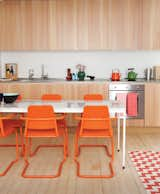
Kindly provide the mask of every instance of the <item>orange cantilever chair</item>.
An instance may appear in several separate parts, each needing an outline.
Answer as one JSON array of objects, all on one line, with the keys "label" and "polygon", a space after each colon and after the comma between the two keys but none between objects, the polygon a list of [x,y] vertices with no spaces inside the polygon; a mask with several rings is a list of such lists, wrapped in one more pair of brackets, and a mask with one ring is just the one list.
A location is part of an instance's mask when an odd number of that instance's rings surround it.
[{"label": "orange cantilever chair", "polygon": [[[109,111],[107,106],[85,106],[84,108],[83,115],[80,117],[76,117],[76,119],[81,120],[80,124],[77,129],[75,137],[75,151],[74,158],[77,165],[77,176],[81,177],[82,178],[110,178],[114,176],[114,173],[112,165],[114,158],[114,149],[113,134],[113,130],[111,126],[111,123],[109,115]],[[80,172],[80,164],[77,159],[80,153],[80,148],[82,147],[104,147],[108,156],[111,157],[111,161],[109,162],[110,174],[111,175],[81,175]],[[110,138],[111,142],[112,152],[110,155],[108,147],[105,145],[91,145],[81,144],[79,147],[79,138]]]},{"label": "orange cantilever chair", "polygon": [[0,118],[0,138],[4,138],[9,136],[14,133],[15,133],[16,137],[16,144],[1,144],[0,147],[16,147],[16,156],[15,160],[11,161],[10,163],[5,170],[1,173],[0,172],[0,176],[4,176],[9,170],[15,162],[17,162],[19,157],[18,140],[18,135],[17,128],[20,128],[21,134],[22,132],[22,122],[21,122],[18,120],[12,119],[13,115],[9,115],[1,117]]},{"label": "orange cantilever chair", "polygon": [[43,95],[42,95],[41,99],[44,100],[52,100],[50,101],[54,100],[53,101],[59,100],[57,101],[62,100],[62,96],[58,94],[45,94]]},{"label": "orange cantilever chair", "polygon": [[16,102],[18,102],[22,101],[22,95],[19,95],[16,100]]},{"label": "orange cantilever chair", "polygon": [[[25,117],[21,119],[25,119],[25,129],[24,136],[26,141],[25,142],[25,156],[24,154],[25,165],[23,170],[22,175],[25,178],[54,178],[60,176],[63,164],[65,162],[68,152],[67,128],[65,128],[58,124],[57,120],[62,119],[65,117],[63,115],[58,117],[55,115],[53,107],[50,105],[32,105],[28,107],[28,112],[27,117]],[[28,149],[30,152],[30,145],[28,145],[28,140],[32,138],[47,138],[45,137],[56,138],[61,137],[61,135],[64,139],[64,143],[61,145],[55,145],[51,144],[43,145],[39,145],[32,154],[31,156],[34,156],[38,150],[42,147],[63,147],[64,151],[64,157],[58,169],[58,172],[54,175],[27,175],[26,173],[28,166],[29,168],[28,153]]]},{"label": "orange cantilever chair", "polygon": [[95,100],[98,101],[96,100],[100,101],[98,100],[103,100],[103,96],[100,94],[87,94],[85,95],[84,96],[84,100],[86,101]]},{"label": "orange cantilever chair", "polygon": [[[41,98],[41,100],[48,101],[61,101],[62,100],[62,96],[59,94],[43,94]],[[64,116],[64,119],[58,120],[57,119],[58,124],[64,126],[62,127],[66,128],[66,121]],[[64,113],[63,115],[65,115]]]}]

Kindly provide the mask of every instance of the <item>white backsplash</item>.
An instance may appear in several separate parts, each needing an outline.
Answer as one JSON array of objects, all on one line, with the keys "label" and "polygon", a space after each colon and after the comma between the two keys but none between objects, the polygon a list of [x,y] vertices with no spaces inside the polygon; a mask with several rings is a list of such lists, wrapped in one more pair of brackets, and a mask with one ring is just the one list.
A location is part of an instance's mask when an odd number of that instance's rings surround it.
[{"label": "white backsplash", "polygon": [[123,78],[126,77],[128,68],[134,67],[136,72],[138,73],[138,77],[144,77],[144,69],[148,67],[152,67],[155,65],[160,65],[160,51],[70,51],[62,52],[46,51],[42,52],[34,51],[19,51],[14,52],[10,51],[11,52],[0,52],[0,61],[2,72],[2,76],[5,77],[5,71],[4,69],[5,63],[18,63],[18,77],[28,77],[28,70],[33,67],[34,71],[34,77],[41,77],[41,65],[44,64],[45,66],[45,75],[47,72],[49,77],[62,78],[66,78],[66,69],[71,68],[73,73],[77,71],[75,67],[77,63],[78,64],[86,65],[86,74],[96,76],[96,78],[109,78],[111,75],[112,69],[118,68],[120,71]]}]

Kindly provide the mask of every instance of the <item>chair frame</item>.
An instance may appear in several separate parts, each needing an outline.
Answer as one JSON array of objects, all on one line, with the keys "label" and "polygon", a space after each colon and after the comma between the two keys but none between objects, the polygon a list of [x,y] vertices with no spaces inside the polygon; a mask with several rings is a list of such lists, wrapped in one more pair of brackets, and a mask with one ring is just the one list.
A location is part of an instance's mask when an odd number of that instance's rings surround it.
[{"label": "chair frame", "polygon": [[[0,147],[15,147],[16,149],[16,156],[15,160],[12,160],[9,164],[3,171],[3,172],[0,173],[0,176],[5,176],[10,169],[13,165],[14,164],[19,160],[19,146],[23,146],[21,145],[19,145],[18,142],[18,133],[16,128],[18,127],[14,126],[12,126],[16,129],[12,132],[15,133],[15,140],[16,144],[0,144]],[[2,123],[3,120],[13,119],[12,116],[14,115],[10,115],[7,117],[8,116],[3,117],[5,116],[0,117],[1,120],[0,125],[1,134],[0,138],[5,138],[9,136],[10,135],[5,135],[5,131]],[[20,132],[22,136],[22,127],[20,127]]]},{"label": "chair frame", "polygon": [[103,100],[103,96],[100,94],[96,93],[94,94],[85,94],[84,96],[84,100],[87,101],[102,101]]},{"label": "chair frame", "polygon": [[[32,137],[27,136],[27,125],[28,121],[32,120],[35,121],[45,120],[47,121],[52,120],[50,121],[55,121],[59,120],[64,119],[64,116],[55,117],[57,116],[53,117],[43,119],[45,118],[34,118],[22,117],[20,118],[26,121],[24,137],[25,137],[25,152],[24,157],[25,165],[22,172],[22,177],[27,178],[55,178],[60,176],[61,174],[62,169],[64,162],[65,162],[68,155],[68,135],[67,128],[64,129],[63,140],[64,138],[64,142],[65,143],[56,145],[54,144],[40,144],[39,147],[38,145],[34,151],[31,154],[32,138],[40,138],[38,137],[39,136],[35,137],[30,136]],[[27,170],[30,164],[28,160],[28,151],[30,156],[31,157],[35,156],[39,149],[43,147],[45,148],[52,147],[63,147],[64,150],[63,159],[60,163],[59,167],[58,168],[58,172],[54,175],[27,175]],[[58,128],[56,127],[55,131],[57,132],[55,136],[48,136],[48,137],[54,138],[58,138],[59,136],[58,132]],[[43,138],[47,137],[47,136],[43,137],[44,136],[40,136]],[[28,142],[29,139],[29,144]]]},{"label": "chair frame", "polygon": [[[114,157],[114,142],[113,135],[111,136],[86,136],[82,135],[83,128],[82,125],[83,121],[88,120],[86,121],[99,120],[99,121],[108,120],[110,123],[110,118],[99,119],[95,118],[85,118],[77,116],[75,116],[76,121],[77,120],[80,120],[81,123],[79,127],[80,127],[80,131],[78,131],[78,128],[75,136],[75,147],[74,160],[77,166],[77,176],[81,178],[112,178],[114,175],[113,165]],[[103,147],[105,149],[106,153],[106,155],[110,157],[111,159],[109,163],[110,174],[108,175],[89,175],[81,174],[80,171],[80,164],[78,160],[77,159],[80,154],[80,151],[82,147]],[[112,152],[110,155],[107,145],[103,144],[95,145],[97,144],[83,144],[79,145],[79,139],[81,138],[110,138],[111,142]]]}]

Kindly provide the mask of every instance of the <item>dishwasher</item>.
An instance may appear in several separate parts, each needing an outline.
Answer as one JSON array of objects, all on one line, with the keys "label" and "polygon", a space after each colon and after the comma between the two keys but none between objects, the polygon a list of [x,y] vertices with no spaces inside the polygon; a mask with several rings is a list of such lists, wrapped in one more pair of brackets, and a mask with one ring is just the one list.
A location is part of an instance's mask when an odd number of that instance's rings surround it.
[{"label": "dishwasher", "polygon": [[[130,93],[136,93],[137,95],[137,115],[135,116],[131,116],[127,115],[127,111],[126,112],[127,118],[136,119],[144,119],[144,84],[137,84],[121,83],[112,83],[110,84],[109,85],[109,100],[117,100],[117,95],[120,94],[124,94],[128,95]],[[127,110],[127,106],[126,109]]]}]

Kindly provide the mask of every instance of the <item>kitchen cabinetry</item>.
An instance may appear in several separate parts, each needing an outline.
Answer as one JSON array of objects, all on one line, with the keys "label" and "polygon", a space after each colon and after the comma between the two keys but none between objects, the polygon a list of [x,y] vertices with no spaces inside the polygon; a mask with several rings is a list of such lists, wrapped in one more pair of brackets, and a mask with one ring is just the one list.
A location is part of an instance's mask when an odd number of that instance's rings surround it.
[{"label": "kitchen cabinetry", "polygon": [[159,50],[160,48],[160,21],[157,19],[160,18],[160,1],[158,0],[143,0],[143,11],[142,9],[143,16],[141,24],[143,28],[142,33],[142,45],[143,45],[142,49],[153,50]]},{"label": "kitchen cabinetry", "polygon": [[160,40],[159,36],[160,32],[160,25],[158,19],[160,16],[160,0],[94,0],[35,0],[25,0],[21,1],[13,0],[0,1],[0,24],[1,28],[0,33],[0,50],[104,50],[109,49],[113,50],[128,49],[134,50],[141,49],[151,50],[152,49],[160,49]]},{"label": "kitchen cabinetry", "polygon": [[49,15],[48,11],[49,7],[48,1],[43,1],[39,0],[33,1],[27,1],[5,0],[7,1],[0,2],[0,22],[1,26],[0,35],[0,49],[3,50],[42,50],[49,49]]},{"label": "kitchen cabinetry", "polygon": [[[88,93],[99,93],[103,95],[104,99],[108,99],[108,84],[105,82],[67,82],[63,81],[61,82],[41,83],[20,83],[16,82],[6,83],[0,83],[0,92],[15,92],[21,94],[23,99],[41,99],[41,96],[45,93],[57,93],[62,95],[63,99],[69,100],[71,99],[75,100],[76,99],[83,99],[83,96]],[[77,125],[77,121],[73,118],[73,115],[67,115],[67,122],[69,126],[75,126]]]},{"label": "kitchen cabinetry", "polygon": [[147,83],[145,86],[145,126],[148,127],[160,127],[160,84],[158,83]]},{"label": "kitchen cabinetry", "polygon": [[23,99],[40,99],[43,94],[46,93],[56,93],[61,94],[64,100],[76,100],[74,99],[82,100],[84,95],[90,93],[99,93],[103,95],[104,99],[108,99],[108,84],[105,82],[70,82],[60,81],[60,82],[40,83],[20,83],[16,82],[8,83],[0,83],[0,92],[14,92],[18,93],[22,95]]}]

